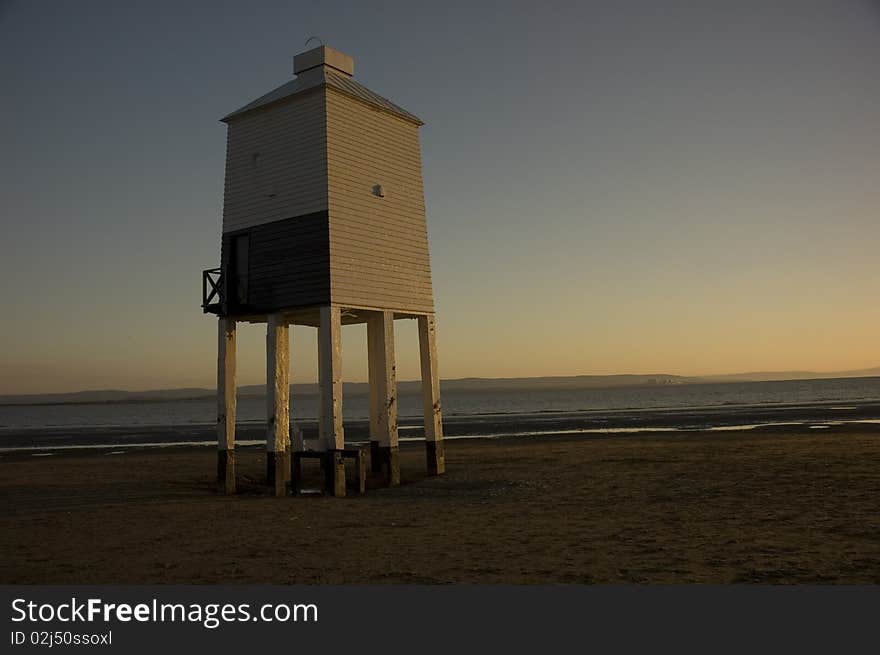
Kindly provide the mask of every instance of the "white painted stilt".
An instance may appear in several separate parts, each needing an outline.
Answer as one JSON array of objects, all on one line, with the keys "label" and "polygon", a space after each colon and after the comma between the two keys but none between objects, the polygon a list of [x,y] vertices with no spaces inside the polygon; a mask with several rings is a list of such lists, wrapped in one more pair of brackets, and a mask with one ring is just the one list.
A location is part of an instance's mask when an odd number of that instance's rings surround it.
[{"label": "white painted stilt", "polygon": [[372,473],[381,473],[381,460],[378,449],[380,445],[379,426],[379,395],[378,390],[379,382],[378,359],[375,353],[376,332],[381,329],[374,317],[367,320],[368,377],[369,397],[369,412],[370,458]]},{"label": "white painted stilt", "polygon": [[320,322],[318,334],[319,384],[320,389],[319,412],[319,431],[321,448],[328,452],[325,461],[326,487],[329,493],[338,496],[345,496],[345,471],[341,452],[344,448],[344,439],[342,413],[341,326],[341,315],[339,306],[322,306],[320,310]]},{"label": "white painted stilt", "polygon": [[439,377],[437,365],[436,330],[434,315],[427,315],[418,317],[422,385],[427,468],[429,474],[436,476],[445,472],[445,457],[443,443],[442,413],[441,408]]},{"label": "white painted stilt", "polygon": [[234,448],[235,442],[236,396],[236,323],[234,319],[221,317],[218,321],[217,408],[217,427],[218,449],[217,478],[218,490],[229,495],[236,492]]},{"label": "white painted stilt", "polygon": [[269,486],[274,488],[275,496],[285,496],[287,491],[287,484],[290,480],[289,408],[289,326],[280,315],[274,314],[267,317],[267,334],[266,338],[267,370],[266,395],[267,403],[267,429],[266,440],[267,462],[267,477]]},{"label": "white painted stilt", "polygon": [[371,414],[371,463],[374,472],[384,472],[386,483],[392,486],[400,483],[398,427],[398,419],[393,312],[389,311],[374,312],[368,319],[368,358],[370,374]]}]

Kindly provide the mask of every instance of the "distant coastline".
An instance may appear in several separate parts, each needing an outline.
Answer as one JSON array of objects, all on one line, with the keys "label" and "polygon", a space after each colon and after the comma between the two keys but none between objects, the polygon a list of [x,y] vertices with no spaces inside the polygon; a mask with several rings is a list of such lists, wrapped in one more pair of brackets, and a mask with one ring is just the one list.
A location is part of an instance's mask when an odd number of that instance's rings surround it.
[{"label": "distant coastline", "polygon": [[[662,374],[585,375],[506,378],[459,378],[440,381],[443,391],[469,391],[601,389],[628,387],[647,387],[747,382],[866,378],[880,377],[880,367],[823,373],[810,371],[752,372],[697,377]],[[108,390],[95,390],[61,393],[0,395],[0,406],[32,405],[115,404],[202,400],[214,396],[215,390],[208,388],[180,388],[142,391]],[[238,389],[239,397],[259,397],[264,395],[265,385],[243,385]],[[317,383],[291,384],[291,392],[296,395],[311,395],[319,393]],[[357,395],[369,393],[367,382],[345,382],[343,393]],[[398,390],[400,394],[419,393],[420,381],[398,381]]]}]

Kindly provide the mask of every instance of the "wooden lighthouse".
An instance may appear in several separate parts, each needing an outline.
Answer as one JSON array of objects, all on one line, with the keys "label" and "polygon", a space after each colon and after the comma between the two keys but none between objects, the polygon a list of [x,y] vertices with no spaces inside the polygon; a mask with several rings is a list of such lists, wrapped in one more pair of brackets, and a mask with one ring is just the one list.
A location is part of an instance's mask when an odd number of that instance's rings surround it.
[{"label": "wooden lighthouse", "polygon": [[320,400],[318,447],[325,473],[326,489],[335,495],[345,494],[345,446],[342,421],[341,326],[366,322],[370,394],[371,465],[391,486],[399,483],[394,319],[417,319],[419,327],[427,469],[430,474],[443,474],[444,466],[433,294],[428,249],[418,130],[423,121],[354,80],[354,59],[325,45],[293,57],[295,78],[221,119],[227,124],[227,150],[220,268],[203,272],[203,310],[218,315],[218,483],[228,493],[235,492],[236,322],[265,322],[267,329],[267,476],[277,495],[285,494],[291,475],[291,442],[289,436],[289,325],[317,327]]}]

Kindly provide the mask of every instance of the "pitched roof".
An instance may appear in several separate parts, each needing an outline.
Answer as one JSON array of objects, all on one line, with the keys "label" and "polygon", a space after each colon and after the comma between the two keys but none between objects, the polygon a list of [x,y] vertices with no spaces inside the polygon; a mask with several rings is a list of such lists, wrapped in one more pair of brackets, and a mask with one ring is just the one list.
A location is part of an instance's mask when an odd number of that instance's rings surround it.
[{"label": "pitched roof", "polygon": [[320,86],[326,86],[404,119],[419,125],[425,124],[418,117],[372,91],[346,75],[338,73],[329,67],[324,69],[307,76],[302,75],[282,85],[233,112],[223,117],[221,121],[225,122],[244,113],[293,96]]}]

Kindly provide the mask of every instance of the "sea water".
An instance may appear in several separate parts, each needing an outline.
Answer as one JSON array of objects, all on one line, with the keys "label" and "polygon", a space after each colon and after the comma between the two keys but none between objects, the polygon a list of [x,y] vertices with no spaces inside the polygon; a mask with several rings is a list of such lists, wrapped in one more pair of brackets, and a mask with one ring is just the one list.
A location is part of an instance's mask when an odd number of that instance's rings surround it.
[{"label": "sea water", "polygon": [[[536,389],[446,391],[442,393],[444,417],[449,420],[489,417],[496,421],[518,423],[523,416],[599,414],[609,417],[603,427],[614,428],[614,416],[629,416],[638,412],[664,416],[663,427],[676,427],[676,421],[685,422],[695,414],[726,416],[754,414],[756,410],[790,406],[810,406],[820,408],[831,417],[866,404],[880,402],[880,377],[785,381],[745,382],[641,386],[637,387],[556,389],[543,387]],[[210,425],[216,418],[216,400],[212,397],[191,400],[78,404],[27,405],[0,405],[0,434],[34,430],[68,428],[146,427]],[[263,397],[246,396],[238,399],[236,420],[242,424],[259,424],[265,420],[266,404]],[[291,398],[291,415],[295,421],[314,421],[317,415],[318,401],[317,394],[294,394]],[[352,393],[343,397],[343,413],[346,421],[363,421],[369,417],[368,394]],[[421,416],[422,398],[420,394],[403,393],[398,400],[403,425],[414,423],[405,419]]]}]

